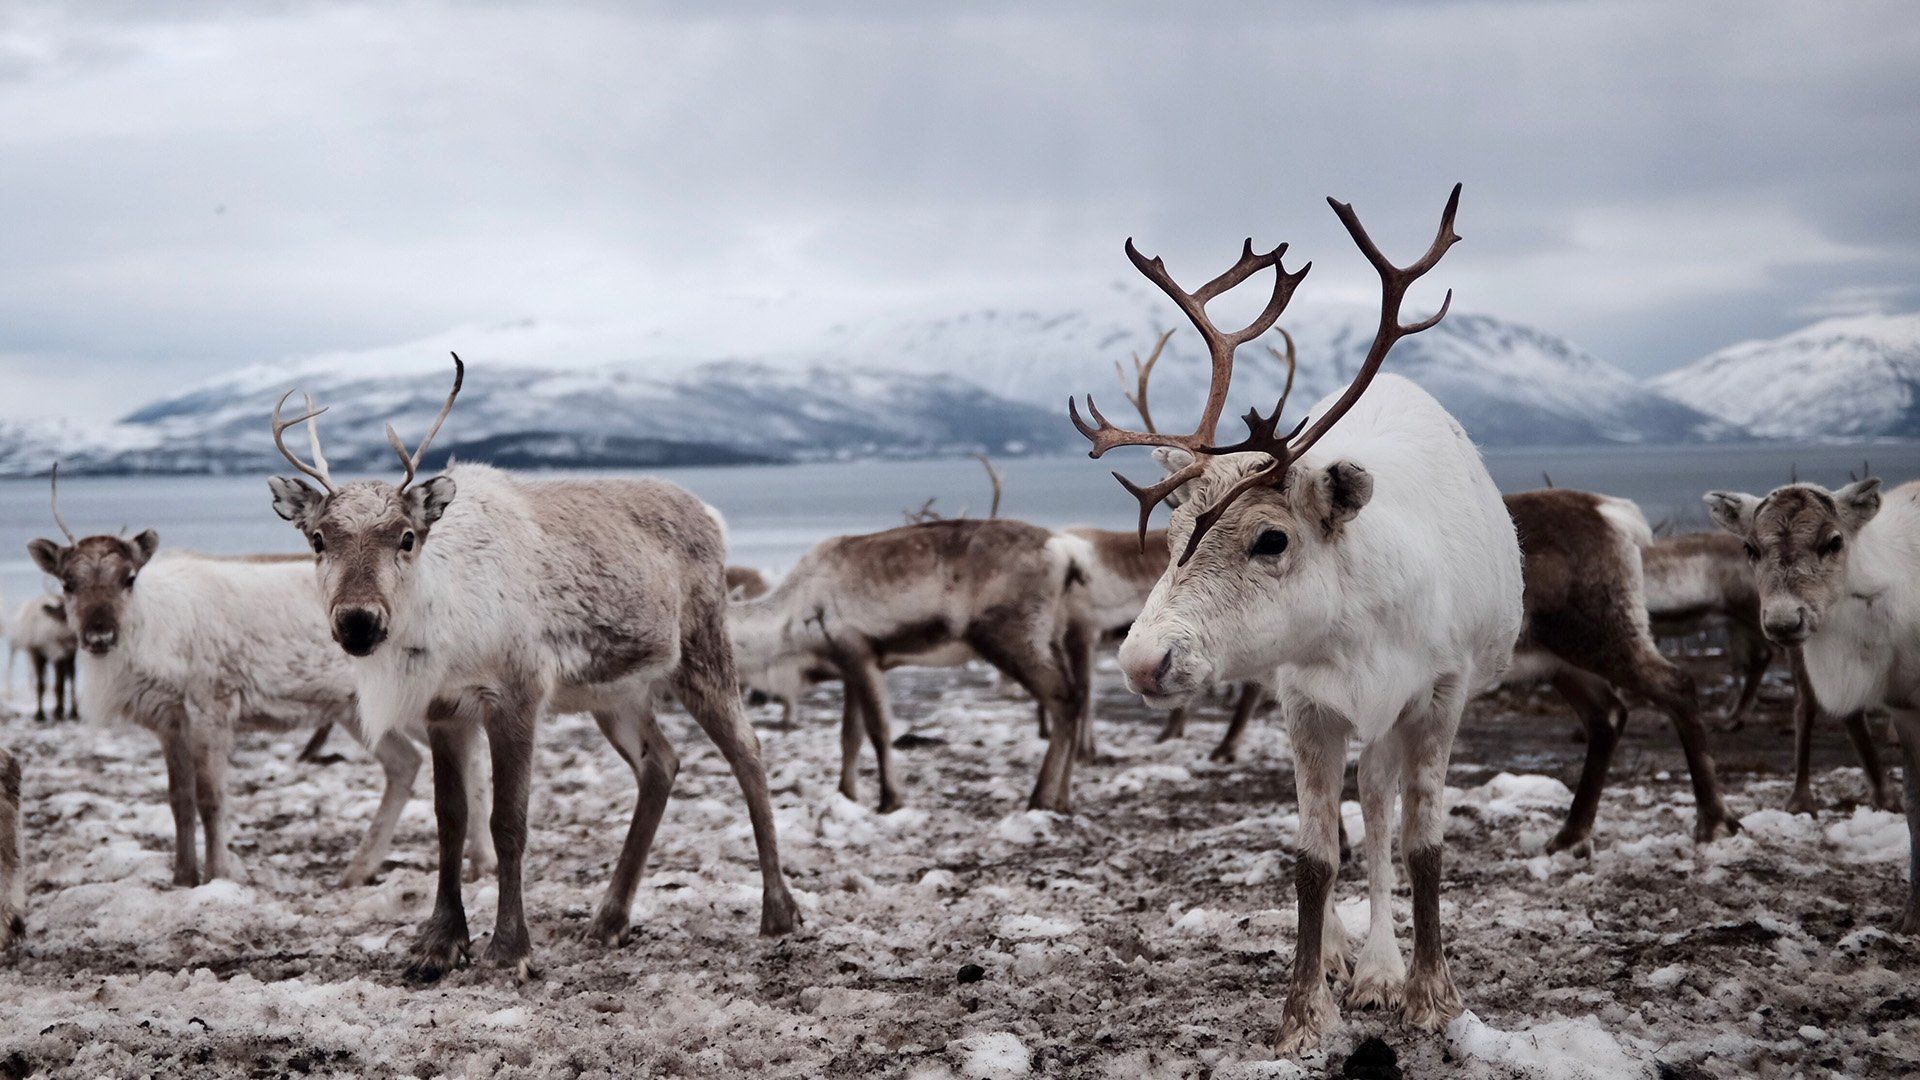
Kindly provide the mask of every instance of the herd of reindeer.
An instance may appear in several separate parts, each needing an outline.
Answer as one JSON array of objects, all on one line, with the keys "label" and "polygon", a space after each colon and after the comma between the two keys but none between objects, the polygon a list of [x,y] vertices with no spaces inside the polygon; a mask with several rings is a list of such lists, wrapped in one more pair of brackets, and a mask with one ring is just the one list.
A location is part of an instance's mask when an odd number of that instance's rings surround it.
[{"label": "herd of reindeer", "polygon": [[[234,873],[224,776],[237,730],[345,727],[385,770],[385,793],[342,881],[362,886],[378,873],[424,755],[431,764],[439,864],[433,909],[411,946],[408,978],[430,982],[469,959],[462,867],[498,876],[497,919],[485,959],[528,978],[534,957],[521,896],[536,730],[551,712],[589,712],[637,782],[634,812],[589,935],[618,945],[679,764],[654,710],[669,695],[704,729],[730,766],[747,803],[763,887],[762,934],[787,934],[801,921],[782,874],[765,771],[742,691],[794,702],[811,684],[843,684],[840,791],[854,799],[862,740],[876,753],[880,811],[898,808],[886,670],[984,661],[1034,697],[1046,746],[1029,807],[1068,813],[1073,765],[1092,756],[1095,648],[1115,637],[1126,687],[1169,715],[1163,738],[1181,734],[1187,705],[1215,688],[1238,693],[1231,723],[1213,757],[1231,761],[1250,717],[1276,705],[1291,743],[1300,821],[1295,875],[1300,931],[1277,1044],[1283,1054],[1315,1045],[1337,1020],[1333,984],[1353,1007],[1399,1008],[1408,1024],[1435,1030],[1463,1011],[1443,950],[1440,898],[1444,784],[1452,743],[1468,699],[1501,682],[1549,680],[1585,727],[1585,761],[1569,813],[1548,850],[1587,849],[1629,699],[1645,700],[1670,715],[1691,772],[1698,842],[1737,832],[1718,785],[1694,680],[1660,653],[1655,638],[1723,624],[1740,684],[1729,727],[1746,716],[1778,648],[1789,653],[1795,678],[1796,778],[1788,809],[1810,811],[1808,736],[1819,715],[1841,719],[1861,757],[1873,806],[1897,808],[1864,721],[1867,710],[1889,710],[1904,758],[1907,823],[1920,839],[1920,483],[1884,493],[1870,476],[1834,491],[1797,481],[1762,497],[1713,491],[1705,499],[1721,533],[1657,537],[1632,501],[1554,486],[1502,497],[1460,425],[1417,384],[1379,370],[1395,344],[1445,316],[1402,322],[1403,296],[1455,244],[1456,185],[1428,251],[1404,267],[1383,256],[1347,203],[1328,202],[1382,283],[1379,327],[1351,383],[1283,430],[1284,391],[1270,414],[1249,411],[1242,441],[1216,441],[1237,350],[1272,330],[1307,273],[1247,244],[1235,264],[1191,292],[1127,242],[1131,263],[1175,303],[1206,345],[1212,378],[1196,427],[1175,435],[1155,428],[1146,390],[1166,334],[1134,371],[1138,431],[1113,425],[1089,399],[1069,412],[1093,453],[1147,446],[1166,475],[1146,485],[1115,475],[1140,504],[1138,530],[1049,529],[996,516],[977,518],[942,518],[926,505],[901,528],[822,541],[778,582],[728,564],[721,515],[685,490],[657,479],[535,479],[469,463],[423,478],[421,460],[454,406],[466,372],[457,355],[452,393],[414,450],[386,428],[405,474],[397,481],[332,479],[311,401],[291,420],[272,409],[271,437],[299,477],[271,479],[272,508],[302,533],[313,555],[214,556],[162,551],[156,533],[76,535],[52,504],[62,539],[33,540],[28,552],[60,591],[28,602],[10,629],[35,671],[37,717],[51,678],[54,714],[127,719],[159,737],[175,829],[173,884],[186,887]],[[1354,742],[1372,915],[1357,957],[1331,907],[1343,849],[1339,802]],[[0,749],[0,948],[23,932],[18,763]],[[1274,281],[1263,311],[1236,331],[1215,326],[1207,304],[1268,268]],[[1395,802],[1412,903],[1412,964],[1403,961],[1391,909]],[[1920,933],[1919,838],[1901,930]],[[1159,503],[1172,508],[1167,529],[1147,528]],[[304,424],[306,461],[285,439]]]}]

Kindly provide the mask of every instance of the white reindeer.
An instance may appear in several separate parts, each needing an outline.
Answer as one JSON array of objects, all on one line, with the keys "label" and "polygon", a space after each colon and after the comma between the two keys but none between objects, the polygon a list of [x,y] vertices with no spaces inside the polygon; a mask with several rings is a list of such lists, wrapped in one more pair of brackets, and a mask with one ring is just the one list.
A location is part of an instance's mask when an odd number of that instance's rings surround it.
[{"label": "white reindeer", "polygon": [[[302,556],[213,557],[189,553],[158,553],[159,535],[150,529],[129,539],[106,534],[77,538],[58,513],[56,488],[54,516],[68,543],[39,539],[27,545],[34,562],[62,583],[71,629],[81,644],[89,716],[99,721],[128,721],[154,733],[161,743],[175,828],[174,883],[182,887],[234,876],[225,794],[232,744],[240,727],[288,730],[337,723],[359,734],[353,686],[345,663],[325,635],[310,569]],[[380,764],[387,782],[372,824],[340,880],[347,887],[369,883],[383,863],[422,759],[406,736],[425,742],[425,725],[418,722],[363,738]],[[494,852],[483,830],[474,829],[470,846],[476,874],[492,866]],[[196,845],[196,823],[205,835],[204,868]]]},{"label": "white reindeer", "polygon": [[1920,934],[1920,482],[1901,485],[1882,497],[1879,478],[1869,477],[1834,491],[1809,483],[1788,484],[1759,499],[1750,494],[1716,491],[1704,496],[1716,523],[1743,540],[1759,592],[1763,632],[1776,644],[1799,650],[1807,685],[1822,710],[1842,716],[1881,706],[1891,711],[1905,765],[1905,808],[1910,834],[1909,890],[1899,931]]},{"label": "white reindeer", "polygon": [[[1237,264],[1191,293],[1176,285],[1161,262],[1126,246],[1133,264],[1180,307],[1207,343],[1214,374],[1199,425],[1191,435],[1157,435],[1116,429],[1088,405],[1098,426],[1073,418],[1099,455],[1119,446],[1150,445],[1171,475],[1148,488],[1122,481],[1141,503],[1142,529],[1153,506],[1178,492],[1169,535],[1178,557],[1160,581],[1120,651],[1128,685],[1153,704],[1177,704],[1218,681],[1251,680],[1275,685],[1292,743],[1301,820],[1296,878],[1300,935],[1278,1042],[1283,1054],[1316,1044],[1338,1019],[1325,975],[1346,973],[1348,942],[1331,905],[1338,858],[1339,802],[1349,740],[1360,741],[1359,781],[1365,821],[1372,922],[1347,994],[1350,1005],[1401,1005],[1408,1023],[1435,1030],[1463,1009],[1444,956],[1439,918],[1444,781],[1453,738],[1468,695],[1506,669],[1523,621],[1521,560],[1513,524],[1473,444],[1446,411],[1410,381],[1374,375],[1397,340],[1435,325],[1448,309],[1411,326],[1398,320],[1404,294],[1455,242],[1456,185],[1430,249],[1410,267],[1396,267],[1379,252],[1348,205],[1328,201],[1382,280],[1379,329],[1351,385],[1316,405],[1290,434],[1278,429],[1284,397],[1271,416],[1248,413],[1249,437],[1231,446],[1213,445],[1214,430],[1227,399],[1235,349],[1271,327],[1307,270],[1288,275],[1279,263],[1286,245],[1259,256],[1248,242]],[[1396,796],[1403,799],[1402,843],[1413,891],[1413,963],[1408,975],[1393,937],[1390,816]],[[1264,267],[1275,269],[1273,298],[1251,325],[1229,334],[1214,327],[1206,303]]]},{"label": "white reindeer", "polygon": [[[465,958],[470,948],[459,870],[459,841],[469,817],[459,762],[476,729],[484,728],[493,763],[492,831],[498,852],[498,914],[488,959],[525,979],[533,972],[521,885],[536,727],[549,710],[588,711],[631,768],[638,786],[634,814],[608,892],[589,929],[609,945],[625,936],[633,895],[679,763],[653,718],[654,684],[667,685],[721,750],[745,794],[763,882],[762,934],[785,934],[798,923],[798,911],[782,877],[767,784],[756,738],[742,711],[727,633],[723,529],[703,503],[675,485],[653,480],[531,481],[484,466],[466,465],[414,485],[423,456],[457,399],[465,368],[455,355],[455,385],[425,438],[410,455],[390,426],[387,432],[406,472],[399,485],[369,480],[335,486],[311,422],[318,411],[285,422],[274,409],[274,439],[287,460],[324,490],[284,477],[271,481],[276,512],[296,525],[315,550],[326,621],[349,662],[366,730],[377,734],[426,718],[432,750],[440,856],[434,911],[413,946],[412,978],[431,982]],[[285,429],[307,420],[313,465],[301,462],[284,444]]]},{"label": "white reindeer", "polygon": [[18,759],[0,745],[0,953],[5,953],[24,935],[25,884],[22,860],[21,768]]},{"label": "white reindeer", "polygon": [[67,623],[63,599],[56,596],[41,596],[26,601],[15,615],[9,637],[8,684],[10,689],[15,654],[26,653],[35,683],[35,720],[46,721],[45,696],[51,674],[54,700],[53,720],[78,717],[75,671],[77,640]]}]

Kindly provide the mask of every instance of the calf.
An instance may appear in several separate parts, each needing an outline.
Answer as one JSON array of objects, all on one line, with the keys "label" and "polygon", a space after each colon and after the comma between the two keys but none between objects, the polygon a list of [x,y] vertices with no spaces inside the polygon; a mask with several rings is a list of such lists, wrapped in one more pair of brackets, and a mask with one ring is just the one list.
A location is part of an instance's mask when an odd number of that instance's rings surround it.
[{"label": "calf", "polygon": [[42,598],[28,600],[16,614],[10,638],[9,679],[10,684],[13,653],[23,651],[28,655],[35,683],[35,720],[47,721],[44,699],[50,672],[53,680],[54,710],[52,719],[78,718],[75,678],[77,639],[67,624],[65,605],[61,598]]}]

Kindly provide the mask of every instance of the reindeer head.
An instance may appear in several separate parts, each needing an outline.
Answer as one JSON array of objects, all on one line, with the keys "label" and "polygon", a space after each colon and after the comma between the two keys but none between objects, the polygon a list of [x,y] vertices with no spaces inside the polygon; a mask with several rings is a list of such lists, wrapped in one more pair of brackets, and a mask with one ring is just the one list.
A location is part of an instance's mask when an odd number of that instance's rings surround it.
[{"label": "reindeer head", "polygon": [[[1143,543],[1151,510],[1163,500],[1175,506],[1168,533],[1171,549],[1180,553],[1156,586],[1121,649],[1120,660],[1129,687],[1155,704],[1180,702],[1216,680],[1262,677],[1288,657],[1306,657],[1320,645],[1340,616],[1341,541],[1346,525],[1364,509],[1373,492],[1373,477],[1354,461],[1303,462],[1302,457],[1360,398],[1397,340],[1436,325],[1450,307],[1450,291],[1437,314],[1415,324],[1402,324],[1399,311],[1406,292],[1459,238],[1452,230],[1461,188],[1454,186],[1430,250],[1405,269],[1389,262],[1369,238],[1350,205],[1328,201],[1383,281],[1380,327],[1358,373],[1338,400],[1313,421],[1279,433],[1286,393],[1267,417],[1252,409],[1244,418],[1249,434],[1240,443],[1215,445],[1215,429],[1226,404],[1236,349],[1272,327],[1312,264],[1290,275],[1280,263],[1287,245],[1256,255],[1249,239],[1237,263],[1191,293],[1176,285],[1159,258],[1146,259],[1127,241],[1128,259],[1183,310],[1208,347],[1213,376],[1197,429],[1184,435],[1117,429],[1087,400],[1094,424],[1087,424],[1070,402],[1072,421],[1093,444],[1093,458],[1119,446],[1151,445],[1167,476],[1145,488],[1114,474],[1140,504],[1139,527]],[[1276,273],[1271,299],[1254,322],[1231,334],[1216,328],[1206,310],[1207,303],[1267,266]]]},{"label": "reindeer head", "polygon": [[1799,645],[1817,632],[1833,603],[1844,594],[1852,544],[1859,531],[1880,509],[1879,478],[1869,477],[1832,492],[1816,484],[1793,483],[1776,489],[1763,499],[1750,494],[1715,491],[1704,496],[1715,523],[1744,541],[1746,554],[1754,568],[1762,609],[1762,628],[1768,638],[1784,646]]},{"label": "reindeer head", "polygon": [[102,534],[78,539],[59,513],[57,502],[57,464],[51,478],[54,519],[68,542],[64,545],[52,540],[36,539],[27,545],[30,556],[41,570],[61,582],[61,600],[43,605],[49,616],[65,621],[87,651],[95,655],[106,655],[118,643],[126,609],[140,572],[157,550],[159,539],[154,530],[147,530],[130,539]]},{"label": "reindeer head", "polygon": [[[321,484],[321,491],[296,478],[275,477],[269,480],[275,512],[298,527],[314,551],[333,639],[350,655],[369,656],[387,640],[397,602],[411,588],[416,562],[432,529],[456,495],[453,478],[443,475],[412,485],[422,458],[450,411],[463,381],[465,367],[455,354],[456,375],[452,391],[423,441],[410,454],[390,424],[386,432],[406,471],[399,485],[370,480],[334,485],[313,421],[325,408],[313,409],[309,400],[305,415],[284,421],[280,412],[291,392],[283,396],[273,413],[275,443],[294,468]],[[284,431],[301,422],[307,423],[312,466],[299,460],[284,444]]]}]

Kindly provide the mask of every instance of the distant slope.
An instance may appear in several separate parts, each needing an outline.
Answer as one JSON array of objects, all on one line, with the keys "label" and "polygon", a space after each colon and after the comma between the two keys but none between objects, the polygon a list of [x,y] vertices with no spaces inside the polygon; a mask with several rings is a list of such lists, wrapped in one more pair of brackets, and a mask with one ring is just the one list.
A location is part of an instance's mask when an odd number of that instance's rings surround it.
[{"label": "distant slope", "polygon": [[1765,436],[1783,438],[1828,438],[1877,436],[1920,437],[1920,312],[1898,315],[1867,315],[1829,319],[1775,339],[1748,342],[1729,347],[1652,381],[1649,385],[1674,399]]}]

